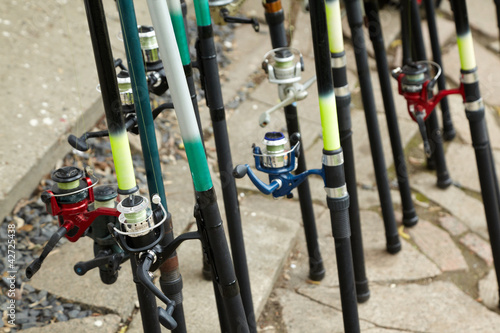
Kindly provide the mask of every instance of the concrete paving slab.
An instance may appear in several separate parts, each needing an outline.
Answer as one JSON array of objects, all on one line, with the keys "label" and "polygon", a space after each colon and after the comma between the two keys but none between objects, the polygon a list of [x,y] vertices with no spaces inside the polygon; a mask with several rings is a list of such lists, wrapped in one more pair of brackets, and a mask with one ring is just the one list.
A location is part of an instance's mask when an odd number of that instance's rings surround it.
[{"label": "concrete paving slab", "polygon": [[[342,313],[339,307],[326,306],[323,302],[312,299],[306,295],[287,289],[279,288],[275,290],[276,296],[283,308],[282,313],[284,322],[286,323],[286,329],[288,333],[301,332],[331,332],[339,333],[344,332]],[[375,326],[362,320],[360,324],[363,332]],[[330,297],[341,298],[337,289]]]},{"label": "concrete paving slab", "polygon": [[423,194],[428,198],[441,206],[466,225],[473,231],[477,233],[487,240],[488,236],[485,213],[484,212],[484,207],[482,203],[476,199],[467,195],[461,190],[451,185],[448,189],[443,190],[438,188],[435,184],[436,180],[435,176],[428,173],[422,173],[417,176],[411,184],[412,188]]},{"label": "concrete paving slab", "polygon": [[98,270],[95,269],[88,272],[83,276],[78,276],[74,271],[73,267],[77,262],[89,260],[94,258],[93,251],[93,241],[89,238],[85,237],[74,243],[67,243],[51,253],[45,260],[42,267],[29,283],[35,288],[42,290],[46,290],[50,293],[71,301],[80,303],[114,312],[124,320],[131,315],[137,300],[135,284],[132,278],[132,274],[129,262],[124,263],[119,273],[118,281],[111,285],[106,285],[101,282]]},{"label": "concrete paving slab", "polygon": [[[449,171],[455,181],[465,188],[480,193],[481,191],[476,163],[475,160],[475,153],[472,145],[465,145],[454,142],[451,142],[448,147],[446,154],[447,165],[449,166]],[[492,151],[495,158],[496,170],[500,170],[500,152],[496,151]],[[471,161],[468,163],[464,162],[466,161]]]},{"label": "concrete paving slab", "polygon": [[494,310],[498,309],[499,302],[498,283],[496,278],[496,274],[495,269],[491,269],[485,277],[479,281],[479,295],[481,299],[483,304],[490,309]]},{"label": "concrete paving slab", "polygon": [[23,332],[30,333],[65,333],[69,332],[76,333],[86,333],[90,331],[101,333],[114,333],[118,331],[120,326],[120,316],[113,314],[110,314],[102,316],[95,316],[78,319],[75,319],[64,322],[53,323],[43,327],[39,327],[23,330]]},{"label": "concrete paving slab", "polygon": [[493,257],[491,247],[489,242],[487,242],[474,233],[468,233],[460,238],[460,242],[467,247],[470,251],[474,253],[483,260],[490,267],[493,263]]},{"label": "concrete paving slab", "polygon": [[430,258],[444,272],[462,270],[467,270],[468,266],[461,252],[447,232],[435,226],[431,223],[421,219],[416,226],[407,230],[413,240],[422,252]]},{"label": "concrete paving slab", "polygon": [[[401,284],[388,286],[382,285],[373,285],[371,298],[368,302],[358,305],[360,319],[376,326],[397,331],[422,332],[496,332],[500,323],[500,317],[472,299],[450,282],[434,282],[426,285],[412,284]],[[320,286],[310,286],[298,289],[299,293],[328,306],[338,308],[340,302],[336,296],[337,290],[322,285]]]},{"label": "concrete paving slab", "polygon": [[[437,266],[411,245],[402,239],[402,249],[397,255],[388,254],[385,247],[385,233],[382,220],[378,214],[370,211],[361,211],[361,219],[366,270],[368,279],[371,284],[404,280],[409,281],[435,277],[441,273]],[[325,267],[327,273],[321,285],[327,287],[338,287],[338,281],[334,240],[332,236],[329,211],[325,210],[317,220],[318,238]],[[308,272],[308,257],[303,235],[300,234],[298,243],[291,260],[291,266],[285,268],[285,272],[289,277],[287,284],[288,289],[296,289],[304,285],[303,281],[307,280]]]},{"label": "concrete paving slab", "polygon": [[453,216],[451,215],[445,215],[440,217],[439,217],[438,221],[442,228],[443,228],[448,231],[450,235],[454,236],[458,236],[462,234],[468,230],[468,228],[461,222]]}]

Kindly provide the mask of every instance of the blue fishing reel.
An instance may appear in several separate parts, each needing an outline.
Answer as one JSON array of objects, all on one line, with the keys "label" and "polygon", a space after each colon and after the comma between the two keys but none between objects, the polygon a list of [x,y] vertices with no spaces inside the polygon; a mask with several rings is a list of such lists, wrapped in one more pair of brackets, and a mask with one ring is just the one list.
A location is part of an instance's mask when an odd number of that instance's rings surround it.
[{"label": "blue fishing reel", "polygon": [[297,167],[296,160],[299,156],[300,137],[298,133],[292,135],[292,141],[297,142],[290,150],[284,150],[288,139],[280,132],[267,132],[262,142],[265,146],[263,152],[259,146],[253,145],[253,154],[255,161],[255,167],[256,169],[269,175],[269,184],[265,183],[257,177],[248,164],[236,166],[233,172],[234,178],[242,178],[247,175],[255,186],[264,194],[272,194],[275,199],[284,196],[288,198],[294,197],[291,191],[299,185],[310,175],[314,174],[319,175],[324,179],[324,171],[321,169],[313,169],[305,171],[298,175],[291,174]]}]

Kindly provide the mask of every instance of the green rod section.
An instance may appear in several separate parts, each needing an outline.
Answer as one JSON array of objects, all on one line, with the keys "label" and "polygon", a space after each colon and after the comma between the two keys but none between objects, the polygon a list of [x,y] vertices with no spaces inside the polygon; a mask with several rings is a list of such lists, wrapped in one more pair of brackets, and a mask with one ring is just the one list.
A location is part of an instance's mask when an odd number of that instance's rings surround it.
[{"label": "green rod section", "polygon": [[211,24],[211,19],[208,0],[194,0],[194,4],[196,17],[197,24],[199,27],[206,26],[210,26]]},{"label": "green rod section", "polygon": [[161,198],[163,207],[168,211],[167,206],[156,137],[154,123],[149,97],[149,92],[145,74],[145,70],[134,7],[132,0],[117,0],[117,4],[119,13],[129,72],[132,86],[135,107],[138,123],[140,139],[144,160],[150,197],[157,193]]},{"label": "green rod section", "polygon": [[173,26],[177,44],[181,58],[183,66],[189,65],[191,62],[188,43],[187,42],[186,34],[182,10],[180,3],[178,0],[174,1],[168,1],[170,18]]}]

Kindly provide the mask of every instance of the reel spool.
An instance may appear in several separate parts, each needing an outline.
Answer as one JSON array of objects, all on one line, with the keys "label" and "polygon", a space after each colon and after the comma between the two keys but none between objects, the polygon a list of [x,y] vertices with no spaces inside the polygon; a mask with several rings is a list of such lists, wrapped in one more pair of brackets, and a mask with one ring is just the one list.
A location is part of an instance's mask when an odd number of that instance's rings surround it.
[{"label": "reel spool", "polygon": [[145,197],[137,195],[131,195],[120,202],[116,208],[119,213],[118,219],[119,225],[119,229],[110,223],[108,226],[121,245],[126,251],[135,253],[147,251],[159,243],[164,238],[164,223],[167,219],[168,215],[165,209],[161,203],[161,198],[156,193],[152,199],[154,204],[158,206],[154,212],[149,207],[149,200]]}]

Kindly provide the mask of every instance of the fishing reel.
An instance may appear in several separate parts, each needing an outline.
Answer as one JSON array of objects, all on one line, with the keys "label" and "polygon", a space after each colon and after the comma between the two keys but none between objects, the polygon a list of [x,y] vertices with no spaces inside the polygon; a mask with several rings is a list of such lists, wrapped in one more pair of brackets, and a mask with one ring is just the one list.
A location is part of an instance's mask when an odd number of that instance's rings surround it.
[{"label": "fishing reel", "polygon": [[266,184],[257,177],[248,164],[235,166],[233,173],[236,178],[242,178],[247,175],[255,186],[264,194],[272,194],[275,199],[284,196],[288,198],[293,198],[291,191],[303,182],[308,175],[315,174],[325,177],[322,169],[314,169],[308,170],[298,175],[291,174],[297,167],[296,160],[299,156],[300,137],[298,133],[294,133],[291,137],[291,140],[298,142],[290,149],[286,151],[285,147],[287,140],[283,133],[279,132],[267,132],[262,142],[265,146],[263,150],[254,144],[253,149],[256,170],[269,174],[269,184]]},{"label": "fishing reel", "polygon": [[[261,114],[259,118],[259,125],[264,128],[270,121],[270,114],[275,111],[280,109],[297,101],[305,99],[308,94],[306,90],[315,82],[316,77],[311,78],[303,84],[299,83],[301,79],[301,74],[304,70],[304,63],[302,55],[297,49],[286,47],[280,47],[272,50],[266,53],[262,64],[262,68],[268,76],[269,82],[274,83],[278,85],[278,91],[281,102]],[[296,55],[299,60],[295,61]]]},{"label": "fishing reel", "polygon": [[163,95],[168,89],[168,84],[165,71],[159,53],[159,47],[157,41],[155,32],[152,26],[139,25],[138,27],[138,31],[145,67],[149,91],[158,96]]},{"label": "fishing reel", "polygon": [[170,214],[168,214],[162,204],[159,195],[155,194],[152,198],[152,203],[158,206],[154,210],[149,207],[149,200],[145,197],[139,195],[131,194],[126,198],[119,202],[116,208],[118,215],[118,224],[108,223],[108,230],[122,248],[128,253],[138,253],[148,251],[159,243],[164,238],[164,222],[170,219]]},{"label": "fishing reel", "polygon": [[255,32],[257,32],[260,30],[260,26],[256,18],[243,18],[234,16],[241,6],[246,0],[209,0],[209,4],[210,12],[212,18],[215,24],[220,25],[224,25],[227,23],[234,23],[251,24]]},{"label": "fishing reel", "polygon": [[[418,123],[420,132],[424,142],[424,149],[427,156],[431,156],[431,150],[427,136],[425,122],[442,98],[448,95],[455,94],[459,94],[465,99],[463,84],[457,89],[440,90],[434,97],[433,90],[438,78],[442,73],[441,68],[437,63],[430,61],[420,61],[405,65],[401,68],[397,68],[392,71],[392,75],[398,82],[398,92],[406,99],[408,111],[412,119]],[[431,78],[431,66],[435,69],[436,74]]]},{"label": "fishing reel", "polygon": [[93,204],[95,200],[93,187],[98,183],[92,179],[90,170],[83,171],[78,168],[69,166],[58,169],[53,172],[51,177],[55,184],[51,189],[42,193],[41,198],[50,214],[58,217],[60,229],[52,236],[39,257],[26,269],[26,275],[29,279],[39,270],[44,259],[56,245],[64,235],[70,242],[76,242],[87,230],[96,219],[102,216],[108,216],[114,218],[118,217],[119,213],[114,208],[102,207],[93,210]]}]

